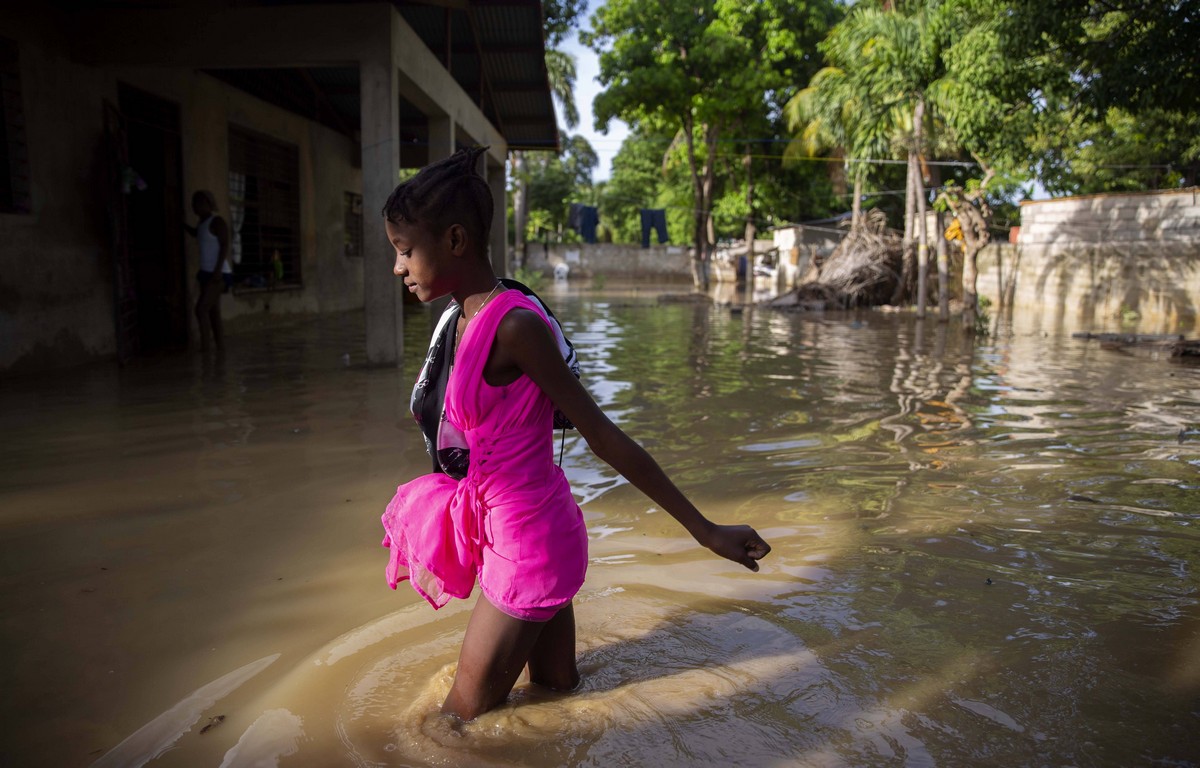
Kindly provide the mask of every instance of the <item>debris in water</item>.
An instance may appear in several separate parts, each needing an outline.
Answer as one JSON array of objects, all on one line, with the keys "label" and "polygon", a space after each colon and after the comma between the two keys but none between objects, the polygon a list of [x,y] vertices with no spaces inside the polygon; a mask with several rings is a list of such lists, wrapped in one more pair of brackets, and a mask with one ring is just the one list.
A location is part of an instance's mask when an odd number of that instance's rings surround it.
[{"label": "debris in water", "polygon": [[901,275],[902,261],[901,235],[887,227],[886,213],[873,209],[862,216],[860,224],[850,230],[830,255],[806,275],[799,287],[773,300],[770,305],[776,308],[820,311],[826,308],[843,308],[884,305],[890,301]]},{"label": "debris in water", "polygon": [[221,724],[225,719],[225,715],[218,715],[210,718],[208,723],[200,730],[200,734],[205,734],[211,729]]}]

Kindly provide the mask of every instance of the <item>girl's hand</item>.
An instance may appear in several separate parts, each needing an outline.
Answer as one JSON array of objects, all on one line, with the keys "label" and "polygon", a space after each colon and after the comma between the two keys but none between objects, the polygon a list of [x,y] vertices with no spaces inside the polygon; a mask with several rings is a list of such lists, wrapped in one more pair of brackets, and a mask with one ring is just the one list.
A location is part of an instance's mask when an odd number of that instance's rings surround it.
[{"label": "girl's hand", "polygon": [[747,525],[714,525],[704,544],[714,553],[738,563],[755,572],[759,570],[758,560],[762,559],[771,551],[771,547],[765,542],[753,528]]}]

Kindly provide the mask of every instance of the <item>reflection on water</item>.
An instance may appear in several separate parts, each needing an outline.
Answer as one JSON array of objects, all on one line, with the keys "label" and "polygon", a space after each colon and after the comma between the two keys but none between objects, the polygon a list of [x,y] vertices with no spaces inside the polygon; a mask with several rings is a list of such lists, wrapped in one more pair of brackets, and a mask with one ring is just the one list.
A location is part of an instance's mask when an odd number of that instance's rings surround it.
[{"label": "reflection on water", "polygon": [[610,415],[646,446],[711,517],[753,523],[775,547],[758,575],[698,552],[678,527],[568,434],[563,463],[584,506],[593,542],[588,581],[577,602],[582,689],[558,696],[520,685],[507,705],[464,726],[440,717],[470,602],[432,611],[408,589],[387,590],[378,518],[395,485],[425,470],[427,460],[405,404],[429,322],[419,309],[408,318],[409,361],[400,373],[361,366],[361,317],[351,315],[233,336],[234,351],[220,364],[173,357],[6,384],[0,392],[0,550],[3,554],[3,765],[816,765],[1115,765],[1200,763],[1200,547],[1200,370],[1047,333],[1008,329],[976,342],[936,323],[878,314],[807,316],[654,301],[654,294],[560,292],[550,297],[581,352],[586,382]]}]

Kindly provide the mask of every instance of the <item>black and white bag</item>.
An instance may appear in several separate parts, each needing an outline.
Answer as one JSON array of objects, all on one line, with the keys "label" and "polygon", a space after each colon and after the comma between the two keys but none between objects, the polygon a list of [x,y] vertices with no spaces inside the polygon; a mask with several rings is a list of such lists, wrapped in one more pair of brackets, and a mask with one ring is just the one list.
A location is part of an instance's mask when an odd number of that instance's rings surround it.
[{"label": "black and white bag", "polygon": [[[457,323],[461,315],[461,306],[452,301],[443,312],[433,331],[427,355],[411,395],[410,409],[421,429],[435,472],[442,472],[456,479],[465,477],[468,464],[468,452],[464,435],[445,419],[445,394],[454,353]],[[533,290],[518,281],[502,278],[499,282],[506,288],[520,291],[542,309],[548,319],[564,361],[577,379],[581,373],[575,347],[566,337],[556,316]],[[554,430],[574,428],[564,414],[556,410],[554,416]]]}]

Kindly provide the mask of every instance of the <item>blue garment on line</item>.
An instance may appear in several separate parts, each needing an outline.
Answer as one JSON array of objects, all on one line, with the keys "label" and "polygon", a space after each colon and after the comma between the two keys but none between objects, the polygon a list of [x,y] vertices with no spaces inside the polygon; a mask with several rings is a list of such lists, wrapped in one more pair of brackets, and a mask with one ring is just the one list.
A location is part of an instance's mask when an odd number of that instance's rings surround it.
[{"label": "blue garment on line", "polygon": [[652,228],[656,231],[659,245],[667,242],[666,214],[665,209],[641,209],[642,248],[650,248],[650,234]]},{"label": "blue garment on line", "polygon": [[597,243],[597,229],[599,218],[597,207],[578,203],[571,203],[568,221],[568,226],[578,232],[586,243]]}]

